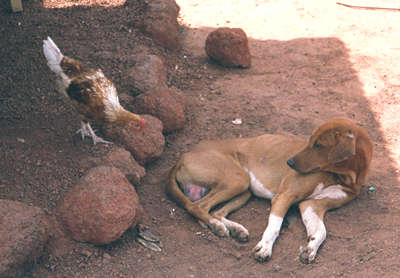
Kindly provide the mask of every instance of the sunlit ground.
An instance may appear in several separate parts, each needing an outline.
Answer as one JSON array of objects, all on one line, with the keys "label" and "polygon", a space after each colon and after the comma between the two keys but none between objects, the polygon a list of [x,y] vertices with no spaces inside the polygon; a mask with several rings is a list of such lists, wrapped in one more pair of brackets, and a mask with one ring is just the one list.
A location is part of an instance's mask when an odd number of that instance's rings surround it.
[{"label": "sunlit ground", "polygon": [[124,4],[125,4],[126,0],[43,0],[43,6],[46,8],[64,8],[76,6],[96,6],[111,7],[120,6]]},{"label": "sunlit ground", "polygon": [[[334,14],[327,13],[334,2],[328,1],[325,4],[313,5],[312,1],[304,1],[304,8],[299,9],[297,5],[292,5],[287,1],[264,1],[234,0],[230,1],[218,0],[205,0],[201,1],[187,0],[176,0],[181,8],[181,12],[182,22],[186,25],[193,28],[210,27],[239,27],[243,29],[249,37],[256,39],[273,39],[286,40],[296,38],[300,36],[305,37],[326,36],[326,32],[330,33],[334,26],[332,25]],[[315,25],[307,24],[308,21],[319,21],[319,27],[314,29]],[[320,14],[317,18],[311,15],[311,11],[315,14]],[[284,10],[285,17],[282,16]]]},{"label": "sunlit ground", "polygon": [[[387,147],[392,153],[393,158],[400,166],[400,102],[400,63],[396,62],[400,60],[400,33],[394,30],[400,26],[400,17],[398,12],[392,11],[354,9],[337,5],[336,1],[328,0],[283,1],[279,0],[264,1],[260,0],[233,0],[229,1],[221,0],[177,0],[180,9],[180,23],[190,28],[200,28],[237,27],[242,28],[250,39],[263,40],[289,40],[297,38],[326,37],[335,37],[344,42],[349,51],[350,62],[354,63],[354,67],[363,86],[363,94],[369,99],[376,118],[380,125],[387,141]],[[375,107],[374,102],[378,99],[393,93],[393,98],[385,102],[385,107]],[[376,6],[384,6],[393,5],[394,1],[381,0],[372,2]],[[357,3],[371,4],[371,1],[357,1]]]}]

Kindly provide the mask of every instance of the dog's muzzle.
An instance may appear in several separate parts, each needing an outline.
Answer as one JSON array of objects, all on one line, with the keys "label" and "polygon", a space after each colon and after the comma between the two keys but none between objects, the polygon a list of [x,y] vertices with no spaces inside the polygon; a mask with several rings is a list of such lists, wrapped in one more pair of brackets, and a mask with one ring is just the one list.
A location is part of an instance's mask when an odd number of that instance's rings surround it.
[{"label": "dog's muzzle", "polygon": [[298,168],[296,164],[296,163],[293,158],[291,158],[287,160],[287,165],[294,170],[299,173],[304,174],[308,174],[317,172],[321,170],[321,168],[319,167],[313,168],[310,170],[303,170]]},{"label": "dog's muzzle", "polygon": [[288,159],[287,162],[287,164],[290,168],[295,169],[295,163],[293,159]]}]

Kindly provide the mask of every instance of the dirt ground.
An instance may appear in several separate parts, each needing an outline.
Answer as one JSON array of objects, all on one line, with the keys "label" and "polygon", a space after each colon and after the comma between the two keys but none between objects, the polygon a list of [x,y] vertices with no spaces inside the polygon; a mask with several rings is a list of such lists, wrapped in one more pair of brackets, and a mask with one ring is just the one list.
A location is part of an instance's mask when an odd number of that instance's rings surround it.
[{"label": "dirt ground", "polygon": [[[159,253],[146,249],[136,242],[134,232],[129,230],[118,242],[98,248],[88,244],[73,243],[44,255],[26,277],[295,277],[397,277],[400,272],[399,204],[400,134],[400,41],[399,37],[400,13],[393,11],[354,9],[338,5],[333,1],[264,1],[180,0],[183,50],[179,53],[166,51],[155,45],[135,28],[135,22],[142,12],[140,1],[24,0],[24,13],[9,13],[8,1],[0,2],[0,198],[20,201],[40,207],[50,214],[68,191],[88,169],[82,163],[87,157],[98,157],[106,152],[110,146],[99,145],[93,146],[90,140],[83,141],[74,133],[79,127],[79,117],[57,94],[54,78],[47,67],[42,52],[42,40],[50,35],[64,53],[100,67],[122,92],[136,95],[135,90],[123,75],[132,66],[133,54],[149,53],[161,56],[168,68],[168,84],[180,88],[187,96],[186,123],[184,129],[167,135],[165,151],[161,158],[146,166],[147,174],[141,184],[136,187],[146,214],[143,221],[163,241],[163,251]],[[326,120],[338,116],[347,116],[366,128],[375,143],[375,151],[369,178],[359,197],[346,206],[328,213],[325,219],[328,234],[314,264],[304,265],[298,259],[299,246],[306,244],[306,233],[296,208],[290,209],[270,261],[266,263],[256,263],[250,252],[262,236],[271,204],[263,199],[252,198],[246,206],[230,217],[250,230],[249,243],[240,243],[228,238],[221,239],[202,227],[190,216],[167,197],[164,190],[166,173],[181,155],[202,139],[244,137],[270,133],[293,134],[305,139],[314,128]],[[208,60],[204,51],[204,41],[209,32],[220,26],[241,27],[248,35],[252,61],[251,69],[225,69]],[[243,119],[241,126],[231,123],[237,118]],[[376,5],[384,5],[387,1],[374,1]]]}]

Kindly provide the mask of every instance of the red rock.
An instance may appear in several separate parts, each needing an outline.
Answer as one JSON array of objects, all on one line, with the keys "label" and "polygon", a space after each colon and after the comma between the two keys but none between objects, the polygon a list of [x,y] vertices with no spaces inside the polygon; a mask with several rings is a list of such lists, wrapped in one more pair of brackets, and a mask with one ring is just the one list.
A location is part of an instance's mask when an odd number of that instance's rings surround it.
[{"label": "red rock", "polygon": [[48,241],[50,233],[50,227],[48,219],[43,210],[37,207],[29,206],[17,201],[5,200],[0,200],[0,277],[25,277],[24,273],[32,267],[35,262],[41,255]]},{"label": "red rock", "polygon": [[134,109],[131,104],[133,103],[135,98],[131,95],[126,93],[120,93],[118,94],[119,98],[120,104],[126,109],[130,111],[134,111],[132,110]]},{"label": "red rock", "polygon": [[244,31],[240,28],[235,28],[221,27],[212,32],[207,36],[206,43],[205,47],[207,55],[212,59],[224,66],[229,67],[238,67],[247,68],[251,66],[251,57],[248,45],[248,41],[247,36]]},{"label": "red rock", "polygon": [[148,91],[167,88],[166,84],[167,80],[165,67],[163,62],[158,56],[152,55],[140,55],[136,57],[136,61],[135,66],[128,70],[126,77],[134,87],[143,93]]},{"label": "red rock", "polygon": [[111,150],[103,160],[103,165],[116,167],[131,181],[135,184],[138,184],[145,175],[145,169],[141,166],[135,161],[130,153],[126,149],[116,147]]},{"label": "red rock", "polygon": [[164,137],[162,133],[163,127],[162,122],[158,119],[149,115],[141,115],[146,122],[145,128],[141,131],[131,130],[126,127],[107,126],[104,130],[107,137],[112,138],[112,141],[120,143],[124,148],[128,150],[139,164],[143,165],[161,156],[163,152],[165,141]]},{"label": "red rock", "polygon": [[145,175],[145,169],[136,162],[129,151],[115,145],[105,156],[101,157],[90,157],[80,162],[80,166],[88,168],[98,166],[108,166],[118,168],[128,179],[128,180],[134,184],[138,184]]},{"label": "red rock", "polygon": [[134,103],[135,109],[138,113],[145,114],[150,114],[156,117],[162,121],[163,125],[163,132],[170,132],[179,129],[183,127],[185,122],[185,97],[183,93],[178,88],[173,87],[159,90],[155,90],[141,95],[136,98]]},{"label": "red rock", "polygon": [[149,35],[158,44],[168,49],[173,50],[178,50],[181,48],[181,44],[179,34],[179,25],[177,19],[180,9],[174,0],[145,0],[146,5],[144,19],[142,23],[142,28],[145,33]]},{"label": "red rock", "polygon": [[129,182],[123,173],[115,167],[99,166],[92,169],[84,176],[80,180],[66,196],[58,209],[58,215],[65,228],[75,240],[83,242],[89,242],[98,245],[102,245],[110,243],[118,239],[128,228],[137,224],[142,209],[139,203],[139,199],[133,186]]}]

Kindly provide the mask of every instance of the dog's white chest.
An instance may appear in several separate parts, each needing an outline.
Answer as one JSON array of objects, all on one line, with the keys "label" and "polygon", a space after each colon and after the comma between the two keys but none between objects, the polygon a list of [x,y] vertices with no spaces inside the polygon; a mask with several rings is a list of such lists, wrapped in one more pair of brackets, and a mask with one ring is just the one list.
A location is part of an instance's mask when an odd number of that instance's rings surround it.
[{"label": "dog's white chest", "polygon": [[254,173],[245,168],[245,171],[249,174],[250,178],[250,189],[253,194],[258,197],[269,199],[271,199],[273,198],[275,194],[266,188],[257,178]]}]

